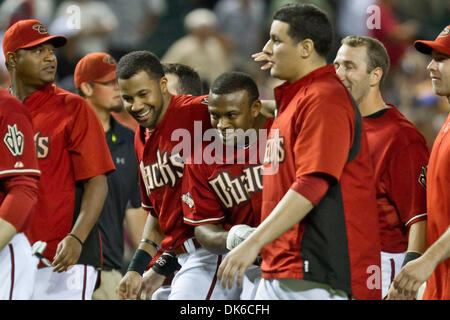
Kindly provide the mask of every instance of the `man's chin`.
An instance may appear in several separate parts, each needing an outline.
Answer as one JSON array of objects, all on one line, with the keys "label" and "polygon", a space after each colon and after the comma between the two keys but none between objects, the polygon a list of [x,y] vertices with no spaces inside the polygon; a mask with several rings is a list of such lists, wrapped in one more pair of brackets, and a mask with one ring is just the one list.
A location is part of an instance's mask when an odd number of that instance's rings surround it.
[{"label": "man's chin", "polygon": [[124,109],[122,105],[115,105],[110,107],[110,111],[117,113],[119,113],[123,111],[124,111]]}]

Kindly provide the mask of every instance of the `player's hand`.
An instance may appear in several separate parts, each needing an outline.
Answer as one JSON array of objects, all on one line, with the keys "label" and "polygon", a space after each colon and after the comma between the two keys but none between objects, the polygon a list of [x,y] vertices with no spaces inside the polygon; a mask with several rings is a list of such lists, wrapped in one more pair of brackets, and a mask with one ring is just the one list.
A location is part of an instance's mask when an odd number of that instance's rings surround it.
[{"label": "player's hand", "polygon": [[249,266],[253,263],[259,254],[260,248],[249,238],[240,244],[235,248],[229,252],[219,267],[217,276],[221,282],[222,288],[226,288],[230,289],[233,287],[233,283],[237,274],[237,280],[236,282],[238,286],[241,286],[244,275]]},{"label": "player's hand", "polygon": [[122,279],[119,284],[117,291],[118,299],[121,300],[137,300],[138,294],[140,290],[143,279],[141,275],[137,272],[133,271],[128,271]]},{"label": "player's hand", "polygon": [[421,285],[430,277],[436,266],[435,262],[431,260],[425,255],[420,257],[407,263],[400,272],[394,279],[387,296],[387,300],[407,300],[414,299],[417,292]]},{"label": "player's hand", "polygon": [[82,251],[82,245],[74,238],[70,236],[66,236],[58,245],[56,251],[53,261],[52,266],[54,267],[53,271],[59,273],[69,270],[67,269],[77,263]]},{"label": "player's hand", "polygon": [[[258,62],[263,61],[267,61],[269,60],[268,56],[264,53],[262,52],[258,52],[260,53],[256,53],[251,56],[254,60],[254,61]],[[270,62],[265,63],[260,69],[262,70],[266,70],[271,68],[274,65]]]},{"label": "player's hand", "polygon": [[157,273],[151,269],[148,270],[148,271],[144,273],[143,278],[140,295],[140,299],[143,300],[151,300],[151,298],[154,292],[162,286],[166,278],[166,277]]}]

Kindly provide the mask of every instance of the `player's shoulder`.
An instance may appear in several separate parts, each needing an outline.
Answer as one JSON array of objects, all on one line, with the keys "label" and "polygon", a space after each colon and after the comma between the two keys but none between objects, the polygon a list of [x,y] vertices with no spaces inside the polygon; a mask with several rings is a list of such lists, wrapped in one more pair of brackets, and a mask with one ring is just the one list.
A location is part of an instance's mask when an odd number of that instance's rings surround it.
[{"label": "player's shoulder", "polygon": [[59,101],[61,103],[65,106],[70,108],[71,107],[87,106],[87,103],[84,98],[76,94],[61,88],[55,86],[55,95]]},{"label": "player's shoulder", "polygon": [[199,108],[207,110],[207,106],[204,102],[204,100],[206,96],[202,96],[182,95],[172,95],[171,102],[172,106],[175,108],[182,110],[188,110],[194,108]]},{"label": "player's shoulder", "polygon": [[348,91],[342,82],[338,78],[335,73],[329,72],[324,72],[319,77],[315,77],[313,81],[310,82],[306,91],[305,92],[307,97],[313,101],[317,102],[317,104],[323,109],[336,109],[336,106],[341,105],[348,107],[349,109],[353,109],[353,102],[351,97]]},{"label": "player's shoulder", "polygon": [[393,130],[393,136],[395,140],[404,144],[417,143],[422,143],[426,146],[426,142],[423,136],[411,121],[410,121],[393,105],[389,105],[390,109],[385,114],[386,118],[390,123],[390,125]]},{"label": "player's shoulder", "polygon": [[26,106],[20,101],[16,98],[9,94],[6,90],[0,89],[0,102],[1,106],[0,111],[0,116],[4,118],[5,117],[16,115],[27,115],[28,118],[29,112]]}]

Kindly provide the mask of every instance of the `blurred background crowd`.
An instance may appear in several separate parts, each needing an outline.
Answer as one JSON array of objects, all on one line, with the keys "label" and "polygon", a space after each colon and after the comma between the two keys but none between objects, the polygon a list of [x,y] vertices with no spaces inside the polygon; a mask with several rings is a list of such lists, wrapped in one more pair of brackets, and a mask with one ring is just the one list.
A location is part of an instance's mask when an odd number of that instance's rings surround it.
[{"label": "blurred background crowd", "polygon": [[[313,3],[328,13],[335,26],[335,45],[328,59],[331,64],[343,37],[350,34],[374,36],[385,44],[391,59],[391,68],[387,83],[383,89],[385,100],[395,105],[416,125],[426,138],[430,147],[449,110],[448,104],[433,94],[426,67],[430,58],[416,52],[411,44],[416,39],[434,39],[450,22],[450,0],[444,0],[297,0],[0,0],[0,27],[2,33],[17,20],[35,18],[47,26],[51,34],[62,34],[70,39],[69,44],[57,51],[58,63],[57,84],[66,90],[74,91],[73,72],[78,60],[89,52],[104,51],[118,59],[127,52],[144,49],[155,53],[165,62],[176,62],[186,64],[197,70],[204,83],[204,93],[208,92],[208,83],[224,71],[238,70],[250,73],[259,85],[261,98],[273,99],[273,87],[279,83],[270,77],[269,72],[260,70],[261,63],[254,63],[250,54],[260,52],[268,38],[272,14],[282,5],[293,2]],[[0,86],[6,89],[10,83],[2,60],[0,63]]]}]

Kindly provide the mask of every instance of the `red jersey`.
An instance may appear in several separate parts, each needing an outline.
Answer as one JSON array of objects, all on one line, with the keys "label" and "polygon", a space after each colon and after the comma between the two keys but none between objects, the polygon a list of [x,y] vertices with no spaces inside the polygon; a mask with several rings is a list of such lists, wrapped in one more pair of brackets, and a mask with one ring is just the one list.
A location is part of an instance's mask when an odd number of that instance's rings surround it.
[{"label": "red jersey", "polygon": [[389,109],[384,109],[372,115],[363,118],[363,123],[365,128],[374,170],[381,235],[381,251],[391,253],[399,253],[407,251],[408,241],[408,231],[410,226],[416,222],[426,219],[426,194],[425,187],[421,185],[419,179],[422,169],[428,164],[429,154],[425,139],[414,126],[399,112],[395,106],[391,105]]},{"label": "red jersey", "polygon": [[[165,236],[160,247],[164,250],[170,250],[174,249],[193,236],[193,227],[184,224],[181,202],[181,179],[183,175],[184,158],[190,156],[195,140],[201,143],[203,136],[203,130],[210,128],[210,116],[206,105],[202,104],[204,97],[199,97],[180,95],[173,95],[168,108],[162,120],[152,132],[139,125],[135,137],[135,150],[140,169],[140,183],[142,206],[157,218],[161,229]],[[184,153],[188,147],[189,155]]]},{"label": "red jersey", "polygon": [[[71,93],[50,84],[28,96],[24,102],[31,115],[35,132],[34,136],[39,167],[42,172],[39,189],[39,199],[29,225],[25,232],[31,243],[39,240],[47,242],[47,247],[44,253],[45,257],[52,262],[58,244],[70,231],[78,215],[81,203],[82,187],[77,182],[110,172],[115,169],[106,143],[104,131],[95,113],[82,97]],[[78,263],[100,266],[100,250],[98,236],[98,232],[92,231],[86,240]]]},{"label": "red jersey", "polygon": [[[223,224],[224,229],[228,231],[233,225],[244,224],[255,227],[259,224],[262,198],[262,161],[267,135],[260,135],[258,140],[252,145],[245,149],[225,148],[220,150],[220,154],[214,154],[215,160],[212,164],[203,163],[199,164],[192,163],[186,165],[182,185],[182,203],[185,223],[196,226],[206,224]],[[270,127],[272,120],[268,120],[264,129],[266,133]],[[206,153],[206,144],[202,151]]]},{"label": "red jersey", "polygon": [[[427,238],[428,248],[437,240],[446,232],[450,225],[450,169],[450,113],[434,142],[431,153],[427,173],[427,207],[428,211]],[[430,278],[429,277],[423,297],[424,300],[438,299],[441,300],[450,300],[450,259],[447,259],[438,264]]]},{"label": "red jersey", "polygon": [[375,285],[370,285],[371,270],[380,270],[380,247],[379,232],[372,167],[365,134],[362,129],[362,120],[346,89],[336,76],[334,66],[328,65],[314,71],[293,83],[285,83],[275,89],[275,95],[279,111],[278,117],[273,123],[266,149],[266,157],[264,161],[264,182],[262,212],[262,220],[268,216],[300,176],[315,173],[327,174],[335,180],[330,185],[326,194],[304,219],[262,249],[261,254],[263,259],[262,268],[264,278],[295,278],[325,283],[336,289],[342,290],[358,299],[381,299],[381,290]]},{"label": "red jersey", "polygon": [[[23,175],[40,176],[40,171],[38,167],[35,150],[34,136],[31,118],[27,110],[20,101],[12,97],[4,90],[0,90],[0,180],[14,176]],[[12,217],[0,215],[1,218],[7,221],[15,226],[18,232],[22,232],[22,226],[16,225],[15,221],[26,221],[27,217]],[[0,206],[5,196],[5,190],[0,182]],[[29,216],[30,212],[19,212],[21,214]]]}]

